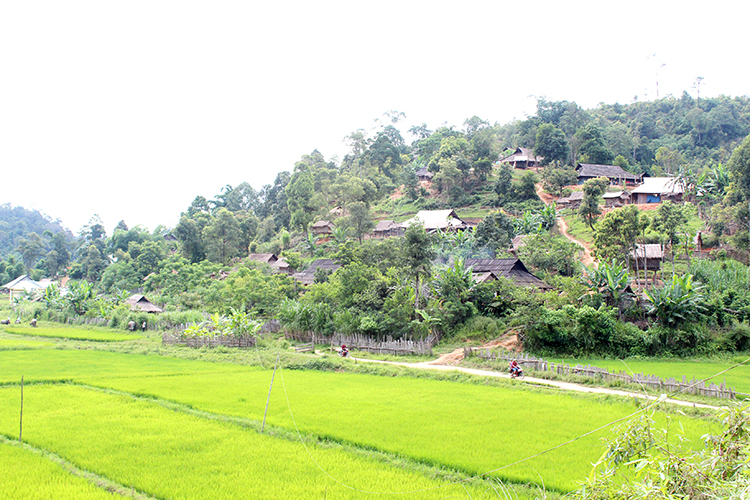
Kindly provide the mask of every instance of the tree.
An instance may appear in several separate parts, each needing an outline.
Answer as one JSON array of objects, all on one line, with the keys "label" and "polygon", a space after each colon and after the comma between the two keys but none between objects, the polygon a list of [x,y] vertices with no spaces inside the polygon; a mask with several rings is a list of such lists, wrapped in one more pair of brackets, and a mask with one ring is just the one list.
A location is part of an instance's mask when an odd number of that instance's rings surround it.
[{"label": "tree", "polygon": [[536,174],[532,171],[526,171],[518,181],[513,183],[513,190],[516,200],[523,201],[538,198],[536,191],[536,184],[538,180]]},{"label": "tree", "polygon": [[34,264],[41,253],[43,248],[43,242],[41,237],[37,233],[33,232],[24,237],[20,239],[16,249],[21,256],[28,271],[29,273]]},{"label": "tree", "polygon": [[601,260],[614,260],[630,262],[630,254],[635,248],[637,238],[648,226],[650,222],[647,215],[643,213],[634,205],[630,205],[613,210],[605,215],[598,223],[594,231],[594,243],[596,256]]},{"label": "tree", "polygon": [[670,246],[672,267],[674,273],[674,250],[673,245],[678,242],[678,234],[684,231],[688,221],[686,210],[684,205],[678,205],[670,201],[665,201],[659,207],[654,217],[652,224],[653,228],[664,235]]},{"label": "tree", "polygon": [[361,245],[363,236],[369,232],[374,226],[369,209],[365,203],[360,201],[356,202],[352,203],[348,206],[349,214],[347,221],[348,226],[352,228],[354,234],[358,239]]},{"label": "tree", "polygon": [[291,215],[290,225],[299,229],[306,234],[309,226],[312,222],[317,208],[313,201],[313,196],[315,195],[312,174],[306,170],[296,170],[285,189],[289,211]]},{"label": "tree", "polygon": [[497,195],[497,206],[501,206],[507,201],[512,189],[512,169],[508,163],[503,163],[498,172],[498,179],[495,187],[495,191]]},{"label": "tree", "polygon": [[569,158],[569,145],[566,137],[563,131],[549,123],[545,123],[537,129],[536,139],[534,147],[534,155],[542,157],[540,162],[543,166],[555,161],[566,163]]},{"label": "tree", "polygon": [[413,278],[414,282],[415,302],[415,310],[419,309],[420,293],[420,280],[428,278],[431,274],[431,264],[435,256],[435,252],[432,245],[431,236],[427,234],[423,226],[419,224],[412,224],[406,229],[402,243],[402,256],[405,268],[409,276]]},{"label": "tree", "polygon": [[475,232],[475,245],[478,251],[488,251],[494,259],[499,250],[504,251],[510,247],[512,240],[515,235],[515,229],[512,220],[499,211],[486,216],[477,226]]},{"label": "tree", "polygon": [[579,152],[581,156],[580,161],[585,163],[602,164],[610,164],[616,155],[605,145],[600,129],[594,123],[590,123],[583,128],[578,130],[575,135],[576,139],[580,142]]},{"label": "tree", "polygon": [[729,161],[727,167],[734,175],[736,187],[740,193],[744,196],[745,200],[750,200],[750,135],[748,135],[739,146],[735,148]]},{"label": "tree", "polygon": [[225,208],[220,208],[217,212],[214,220],[207,226],[203,229],[203,240],[205,241],[207,258],[211,261],[226,264],[233,258],[239,255],[240,247],[241,230],[238,222],[232,213]]},{"label": "tree", "polygon": [[182,255],[193,263],[197,263],[205,259],[206,251],[202,236],[203,225],[207,222],[207,218],[203,217],[197,220],[189,217],[183,213],[178,224],[175,228],[175,234],[181,245]]},{"label": "tree", "polygon": [[593,222],[602,214],[599,202],[606,189],[609,184],[609,180],[603,176],[595,179],[590,179],[585,182],[583,187],[584,197],[579,210],[579,217],[588,224],[593,231]]},{"label": "tree", "polygon": [[558,162],[551,162],[553,163],[548,163],[542,172],[542,179],[546,190],[554,195],[559,195],[565,186],[576,184],[577,180],[577,173],[572,166],[563,166]]}]

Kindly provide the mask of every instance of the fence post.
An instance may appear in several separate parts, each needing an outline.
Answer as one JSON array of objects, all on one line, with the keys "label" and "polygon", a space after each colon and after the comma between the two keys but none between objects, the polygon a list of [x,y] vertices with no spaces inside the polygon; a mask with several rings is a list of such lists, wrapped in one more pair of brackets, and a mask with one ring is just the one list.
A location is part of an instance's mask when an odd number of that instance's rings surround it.
[{"label": "fence post", "polygon": [[23,417],[23,392],[24,382],[24,378],[22,375],[21,382],[21,398],[20,419],[19,438],[19,442],[23,443],[22,439]]}]

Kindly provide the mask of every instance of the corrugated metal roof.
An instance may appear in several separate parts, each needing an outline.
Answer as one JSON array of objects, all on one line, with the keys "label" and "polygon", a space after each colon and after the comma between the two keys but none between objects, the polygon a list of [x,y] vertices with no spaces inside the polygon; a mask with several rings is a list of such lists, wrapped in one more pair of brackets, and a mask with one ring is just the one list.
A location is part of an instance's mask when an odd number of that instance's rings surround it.
[{"label": "corrugated metal roof", "polygon": [[631,194],[683,194],[683,187],[678,183],[676,178],[672,177],[652,177],[648,178],[644,178],[644,183],[631,191]]},{"label": "corrugated metal roof", "polygon": [[637,244],[635,250],[631,252],[631,256],[640,259],[644,258],[651,259],[664,259],[664,250],[661,244]]},{"label": "corrugated metal roof", "polygon": [[400,227],[407,228],[413,224],[418,223],[428,230],[455,228],[459,228],[466,227],[465,222],[458,217],[453,209],[447,209],[445,210],[421,210],[412,218],[402,223]]},{"label": "corrugated metal roof", "polygon": [[578,173],[578,177],[606,177],[613,180],[618,179],[622,179],[634,182],[639,181],[641,177],[624,170],[621,167],[613,165],[589,164],[579,164],[577,169]]}]

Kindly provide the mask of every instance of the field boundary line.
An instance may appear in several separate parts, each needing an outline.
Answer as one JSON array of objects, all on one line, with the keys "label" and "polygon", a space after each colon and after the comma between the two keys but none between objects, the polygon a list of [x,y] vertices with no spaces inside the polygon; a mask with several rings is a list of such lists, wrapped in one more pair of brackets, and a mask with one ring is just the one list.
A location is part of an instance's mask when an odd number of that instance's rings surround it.
[{"label": "field boundary line", "polygon": [[106,477],[81,468],[59,455],[46,449],[37,447],[8,437],[4,434],[0,433],[0,443],[6,444],[12,446],[28,451],[42,457],[59,466],[71,475],[85,479],[90,484],[98,488],[124,497],[142,500],[164,500],[159,497],[155,497],[134,488],[116,482]]}]

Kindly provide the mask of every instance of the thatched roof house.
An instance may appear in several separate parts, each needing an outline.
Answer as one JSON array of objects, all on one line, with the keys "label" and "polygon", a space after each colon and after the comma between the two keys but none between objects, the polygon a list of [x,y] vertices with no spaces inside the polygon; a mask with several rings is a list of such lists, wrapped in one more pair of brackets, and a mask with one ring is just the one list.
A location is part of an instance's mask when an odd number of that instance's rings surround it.
[{"label": "thatched roof house", "polygon": [[420,167],[422,168],[418,169],[415,173],[418,178],[419,181],[431,181],[434,175],[434,174],[427,169],[427,167]]},{"label": "thatched roof house", "polygon": [[669,199],[676,201],[681,201],[684,193],[683,187],[678,183],[676,178],[672,177],[653,177],[649,178],[644,178],[644,183],[631,191],[631,199],[633,203],[660,203]]},{"label": "thatched roof house", "polygon": [[447,231],[454,231],[460,229],[465,229],[470,226],[458,217],[454,210],[450,209],[445,210],[421,210],[412,218],[402,223],[401,226],[404,230],[413,224],[419,224],[423,226],[428,233],[435,232],[438,230]]},{"label": "thatched roof house", "polygon": [[279,259],[275,254],[271,253],[250,253],[248,256],[248,260],[258,262],[266,263],[271,265],[278,261]]},{"label": "thatched roof house", "polygon": [[637,268],[643,270],[651,270],[655,271],[661,269],[661,264],[664,258],[664,249],[662,245],[658,244],[637,244],[635,250],[630,253],[631,260],[631,267],[635,268],[637,263]]},{"label": "thatched roof house", "polygon": [[312,225],[311,229],[313,234],[323,236],[332,234],[334,226],[333,222],[327,220],[323,220],[317,222]]},{"label": "thatched roof house", "polygon": [[[541,157],[536,157],[531,149],[518,147],[511,153],[499,160],[499,163],[508,163],[515,168],[521,168],[538,167]],[[505,152],[509,152],[508,148]]]},{"label": "thatched roof house", "polygon": [[608,177],[611,184],[622,184],[626,183],[635,184],[641,182],[642,176],[633,174],[622,169],[621,167],[613,165],[589,164],[578,164],[576,170],[578,174],[578,184],[582,184],[587,180],[602,177]]},{"label": "thatched roof house", "polygon": [[404,231],[402,225],[392,220],[386,220],[382,221],[379,221],[373,231],[373,237],[383,238],[393,236],[402,236]]},{"label": "thatched roof house", "polygon": [[143,295],[138,294],[134,294],[124,302],[130,305],[130,311],[141,311],[149,313],[161,313],[164,311],[152,303]]},{"label": "thatched roof house", "polygon": [[559,207],[564,208],[575,208],[579,207],[583,200],[584,194],[582,191],[574,191],[567,197],[563,197],[558,199],[556,203]]},{"label": "thatched roof house", "polygon": [[509,279],[519,286],[531,287],[543,290],[550,290],[552,287],[532,274],[519,259],[511,258],[505,259],[465,259],[465,266],[471,267],[475,280],[488,281],[501,277]]},{"label": "thatched roof house", "polygon": [[303,285],[308,286],[314,283],[315,279],[315,275],[318,269],[332,273],[343,266],[332,259],[316,259],[306,270],[293,274],[292,276],[296,281]]},{"label": "thatched roof house", "polygon": [[279,257],[272,253],[252,253],[248,255],[248,260],[257,262],[266,263],[270,265],[275,270],[282,273],[291,274],[295,272],[295,271],[284,259]]}]

